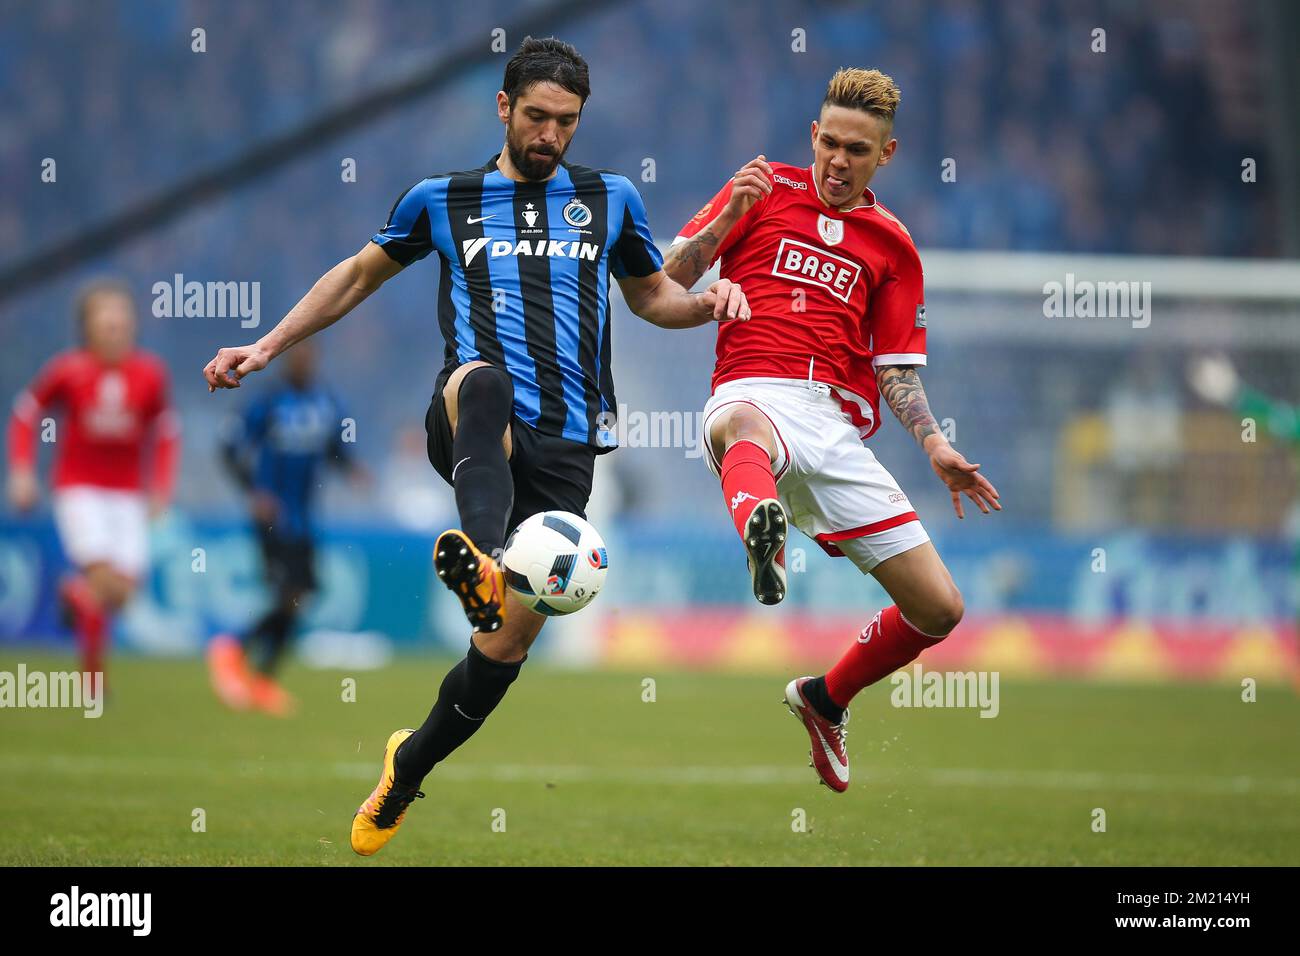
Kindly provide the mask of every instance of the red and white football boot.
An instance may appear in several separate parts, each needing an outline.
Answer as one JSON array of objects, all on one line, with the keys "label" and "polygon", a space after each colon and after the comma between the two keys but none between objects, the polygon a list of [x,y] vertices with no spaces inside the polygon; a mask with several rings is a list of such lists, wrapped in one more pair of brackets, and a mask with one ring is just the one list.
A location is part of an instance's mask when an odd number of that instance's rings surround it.
[{"label": "red and white football boot", "polygon": [[811,741],[811,764],[816,770],[822,783],[834,792],[841,793],[848,789],[850,779],[846,742],[846,727],[850,715],[846,708],[840,724],[834,724],[819,714],[802,694],[802,687],[813,678],[805,676],[791,681],[786,687],[784,701],[793,715],[802,721]]}]

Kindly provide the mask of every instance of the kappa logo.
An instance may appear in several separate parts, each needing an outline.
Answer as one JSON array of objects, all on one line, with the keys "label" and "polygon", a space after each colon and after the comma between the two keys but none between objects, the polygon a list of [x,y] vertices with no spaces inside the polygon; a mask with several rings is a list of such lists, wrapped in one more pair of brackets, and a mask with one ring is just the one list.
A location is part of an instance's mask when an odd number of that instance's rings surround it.
[{"label": "kappa logo", "polygon": [[772,269],[772,275],[793,281],[820,286],[841,301],[847,303],[861,275],[862,267],[854,261],[793,239],[783,238],[780,243],[777,256]]},{"label": "kappa logo", "polygon": [[788,186],[792,188],[806,191],[808,187],[806,183],[794,180],[779,174],[774,174],[772,179],[776,182]]},{"label": "kappa logo", "polygon": [[462,245],[464,264],[467,268],[486,247],[490,258],[527,256],[580,259],[596,262],[600,255],[600,246],[594,243],[571,240],[526,239],[515,242],[503,239],[492,240],[489,236],[463,240]]},{"label": "kappa logo", "polygon": [[744,500],[759,500],[753,495],[744,491],[739,491],[731,500],[730,505],[730,509],[733,513]]}]

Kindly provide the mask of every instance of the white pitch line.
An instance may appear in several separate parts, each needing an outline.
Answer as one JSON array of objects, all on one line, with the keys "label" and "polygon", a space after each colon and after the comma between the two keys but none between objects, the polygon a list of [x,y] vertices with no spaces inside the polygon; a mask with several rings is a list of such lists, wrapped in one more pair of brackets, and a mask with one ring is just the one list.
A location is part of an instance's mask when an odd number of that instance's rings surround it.
[{"label": "white pitch line", "polygon": [[[980,769],[968,768],[923,768],[858,774],[854,781],[861,785],[909,786],[919,784],[934,787],[963,786],[1002,789],[1101,790],[1187,792],[1210,794],[1300,794],[1300,779],[1241,776],[1184,776],[1125,773]],[[698,766],[638,768],[568,765],[553,766],[512,764],[489,765],[452,763],[437,768],[432,776],[458,782],[487,781],[505,783],[606,783],[652,785],[783,785],[808,783],[814,772],[806,767],[772,766],[710,767]],[[375,776],[375,764],[336,763],[335,773],[359,780]]]},{"label": "white pitch line", "polygon": [[[1164,775],[1144,773],[1043,770],[1001,770],[982,768],[894,768],[882,771],[858,768],[853,781],[860,787],[955,787],[1081,791],[1167,792],[1212,795],[1300,795],[1300,779],[1248,776]],[[308,777],[326,772],[344,780],[372,781],[377,775],[378,761],[230,760],[218,761],[188,757],[76,755],[48,753],[28,756],[0,753],[0,772],[29,779],[30,773],[73,776],[195,777],[288,778]],[[530,783],[597,783],[648,786],[761,786],[809,784],[815,773],[805,766],[784,765],[623,767],[604,765],[481,764],[452,762],[437,768],[430,778],[458,782]]]}]

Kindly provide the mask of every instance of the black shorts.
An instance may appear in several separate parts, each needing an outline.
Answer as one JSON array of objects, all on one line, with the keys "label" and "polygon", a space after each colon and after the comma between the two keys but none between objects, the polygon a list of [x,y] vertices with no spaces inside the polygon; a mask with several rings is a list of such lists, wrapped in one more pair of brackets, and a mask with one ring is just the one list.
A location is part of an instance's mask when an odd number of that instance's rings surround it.
[{"label": "black shorts", "polygon": [[[506,527],[507,536],[525,519],[540,512],[554,510],[569,512],[585,518],[585,508],[591,493],[596,448],[565,438],[541,433],[515,416],[511,417],[512,452],[509,460],[514,486],[513,508]],[[453,434],[441,391],[450,373],[440,375],[425,419],[428,458],[438,474],[451,486],[452,482]]]},{"label": "black shorts", "polygon": [[268,586],[279,597],[295,595],[315,591],[317,586],[314,564],[314,543],[310,537],[288,537],[262,527],[259,532]]}]

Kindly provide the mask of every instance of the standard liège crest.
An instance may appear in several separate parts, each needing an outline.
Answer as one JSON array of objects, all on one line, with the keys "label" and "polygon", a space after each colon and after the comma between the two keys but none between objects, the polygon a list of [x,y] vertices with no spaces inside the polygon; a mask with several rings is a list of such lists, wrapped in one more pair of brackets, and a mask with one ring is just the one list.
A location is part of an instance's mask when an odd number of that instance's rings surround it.
[{"label": "standard li\u00e8ge crest", "polygon": [[838,245],[844,239],[844,221],[831,219],[823,214],[818,214],[818,230],[821,240],[828,246]]}]

